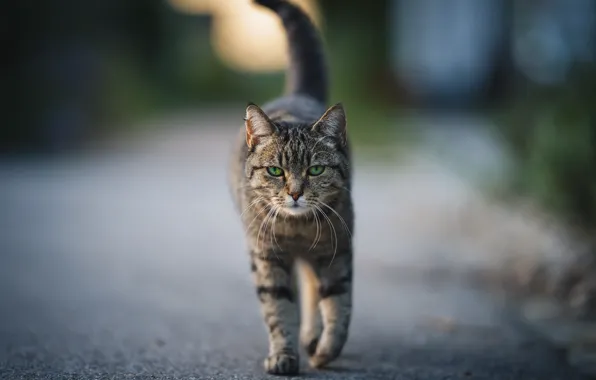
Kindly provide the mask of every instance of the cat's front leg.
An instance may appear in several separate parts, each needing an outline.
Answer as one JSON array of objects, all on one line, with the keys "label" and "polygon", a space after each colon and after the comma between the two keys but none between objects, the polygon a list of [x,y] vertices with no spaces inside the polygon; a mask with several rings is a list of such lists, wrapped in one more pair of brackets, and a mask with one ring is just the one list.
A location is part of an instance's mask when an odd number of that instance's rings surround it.
[{"label": "cat's front leg", "polygon": [[319,304],[320,298],[319,293],[320,283],[315,271],[313,270],[312,265],[306,262],[299,262],[297,266],[297,273],[300,278],[300,294],[301,298],[300,309],[301,314],[300,323],[300,337],[301,343],[308,355],[311,356],[315,354],[316,349],[322,329],[322,323],[319,308]]},{"label": "cat's front leg", "polygon": [[298,342],[299,316],[296,295],[292,285],[292,269],[293,261],[289,256],[271,250],[251,252],[252,269],[258,297],[261,303],[261,311],[269,333],[269,355],[264,362],[264,368],[269,374],[289,375],[298,373],[299,367]]},{"label": "cat's front leg", "polygon": [[324,327],[315,352],[309,360],[312,367],[322,367],[339,356],[347,340],[352,312],[352,290],[353,264],[351,248],[337,250],[332,262],[329,257],[319,257],[317,270],[320,282],[319,292],[320,300],[319,304]]}]

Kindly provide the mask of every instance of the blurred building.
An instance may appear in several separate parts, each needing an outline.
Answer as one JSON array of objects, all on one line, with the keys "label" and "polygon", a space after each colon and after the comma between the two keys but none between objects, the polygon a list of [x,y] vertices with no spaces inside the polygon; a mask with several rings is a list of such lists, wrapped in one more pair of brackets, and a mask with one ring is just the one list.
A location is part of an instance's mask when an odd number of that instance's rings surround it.
[{"label": "blurred building", "polygon": [[512,81],[519,73],[524,79],[540,84],[562,84],[575,62],[593,61],[596,47],[595,33],[596,3],[592,0],[550,0],[534,1],[512,0],[446,0],[392,0],[391,5],[391,58],[393,70],[401,83],[416,96],[430,102],[465,105],[472,103],[479,97],[490,95],[490,88],[495,80],[503,82]]},{"label": "blurred building", "polygon": [[404,85],[417,97],[428,101],[453,104],[470,103],[488,84],[497,64],[503,35],[503,2],[499,0],[453,0],[449,1],[433,0],[393,0],[391,4],[391,57],[393,69],[400,82]]},{"label": "blurred building", "polygon": [[523,2],[519,1],[515,2],[512,47],[514,62],[521,73],[531,81],[541,84],[559,84],[564,82],[574,63],[593,62],[596,52],[596,3],[592,0],[550,0],[546,1]]}]

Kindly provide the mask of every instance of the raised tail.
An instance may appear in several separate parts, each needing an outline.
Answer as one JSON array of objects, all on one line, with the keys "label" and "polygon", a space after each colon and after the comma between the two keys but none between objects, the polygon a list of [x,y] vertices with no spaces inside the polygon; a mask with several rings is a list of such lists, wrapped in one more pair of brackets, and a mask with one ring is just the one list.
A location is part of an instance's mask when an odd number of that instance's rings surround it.
[{"label": "raised tail", "polygon": [[300,94],[309,96],[323,103],[327,103],[328,89],[327,67],[322,44],[318,31],[310,19],[299,7],[284,0],[254,0],[255,2],[272,10],[280,17],[285,28],[288,41],[289,53],[289,66],[286,76],[286,91],[291,94]]}]

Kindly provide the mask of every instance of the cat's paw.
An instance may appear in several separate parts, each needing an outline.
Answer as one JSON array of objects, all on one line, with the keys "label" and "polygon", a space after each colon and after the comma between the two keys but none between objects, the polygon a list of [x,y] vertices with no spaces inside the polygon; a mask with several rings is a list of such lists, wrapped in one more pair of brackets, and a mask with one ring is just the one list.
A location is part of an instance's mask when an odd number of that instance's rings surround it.
[{"label": "cat's paw", "polygon": [[312,368],[320,368],[324,366],[332,361],[338,357],[338,355],[337,354],[333,354],[319,353],[317,352],[309,359],[309,363]]},{"label": "cat's paw", "polygon": [[316,352],[310,357],[309,362],[310,366],[314,368],[320,368],[324,366],[339,357],[342,351],[340,347],[329,347],[325,345],[325,342],[321,342],[317,347]]},{"label": "cat's paw", "polygon": [[267,373],[277,375],[293,375],[298,374],[299,370],[299,360],[298,355],[293,355],[285,353],[271,355],[264,360],[264,368]]},{"label": "cat's paw", "polygon": [[346,342],[347,335],[347,331],[333,331],[328,330],[323,332],[317,344],[315,353],[310,358],[309,363],[312,368],[320,368],[324,366],[337,358],[341,355],[344,346]]}]

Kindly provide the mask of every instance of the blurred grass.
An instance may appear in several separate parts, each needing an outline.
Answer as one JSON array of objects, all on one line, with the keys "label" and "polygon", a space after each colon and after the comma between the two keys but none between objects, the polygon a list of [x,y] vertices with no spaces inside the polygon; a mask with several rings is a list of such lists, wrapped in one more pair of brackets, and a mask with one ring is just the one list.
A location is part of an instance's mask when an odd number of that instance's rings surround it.
[{"label": "blurred grass", "polygon": [[558,216],[584,233],[593,234],[596,230],[596,90],[596,66],[592,65],[577,65],[572,71],[568,80],[564,85],[548,88],[529,85],[526,92],[513,101],[513,105],[498,117],[498,124],[510,147],[516,161],[516,168],[509,183],[504,187],[505,193],[528,196],[537,201],[542,207]]}]

